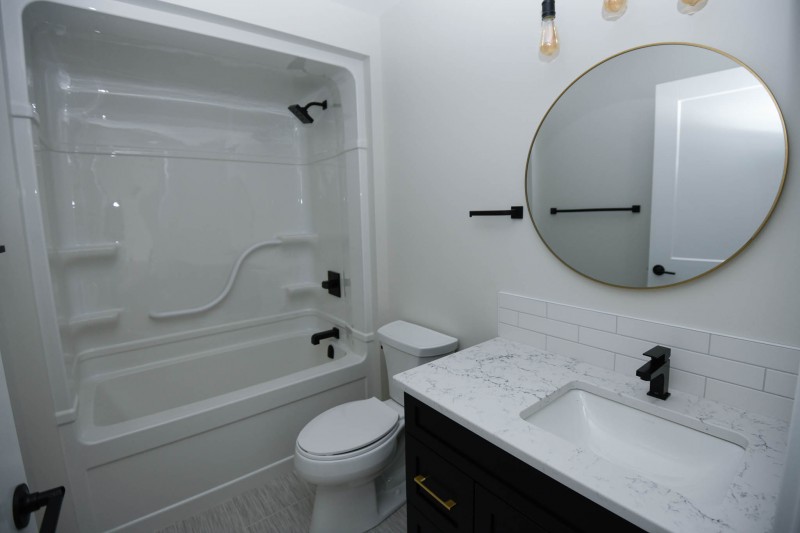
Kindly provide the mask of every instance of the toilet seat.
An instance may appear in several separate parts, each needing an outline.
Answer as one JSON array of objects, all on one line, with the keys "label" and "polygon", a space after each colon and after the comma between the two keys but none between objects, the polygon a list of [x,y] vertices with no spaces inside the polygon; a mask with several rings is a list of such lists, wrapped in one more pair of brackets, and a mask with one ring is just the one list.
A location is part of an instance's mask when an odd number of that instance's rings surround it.
[{"label": "toilet seat", "polygon": [[397,434],[404,429],[404,422],[399,420],[395,427],[380,439],[350,452],[336,455],[317,455],[310,453],[303,449],[298,445],[295,446],[296,453],[312,462],[319,464],[325,463],[346,462],[349,460],[359,460],[362,456],[365,460],[376,450],[386,447],[397,439]]},{"label": "toilet seat", "polygon": [[400,416],[398,412],[375,398],[350,402],[335,407],[317,416],[303,428],[297,439],[297,449],[309,458],[324,461],[342,459],[365,453],[378,446],[394,436],[400,423]]}]

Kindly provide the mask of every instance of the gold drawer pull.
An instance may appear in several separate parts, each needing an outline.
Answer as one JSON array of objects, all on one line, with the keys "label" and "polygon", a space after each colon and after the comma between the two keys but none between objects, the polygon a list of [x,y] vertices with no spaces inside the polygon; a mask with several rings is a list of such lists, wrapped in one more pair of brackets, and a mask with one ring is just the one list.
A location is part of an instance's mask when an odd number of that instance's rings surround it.
[{"label": "gold drawer pull", "polygon": [[414,477],[414,482],[424,490],[441,505],[449,512],[456,504],[455,500],[449,499],[445,501],[442,499],[430,489],[424,485],[424,481],[426,481],[427,477],[423,475],[418,475]]}]

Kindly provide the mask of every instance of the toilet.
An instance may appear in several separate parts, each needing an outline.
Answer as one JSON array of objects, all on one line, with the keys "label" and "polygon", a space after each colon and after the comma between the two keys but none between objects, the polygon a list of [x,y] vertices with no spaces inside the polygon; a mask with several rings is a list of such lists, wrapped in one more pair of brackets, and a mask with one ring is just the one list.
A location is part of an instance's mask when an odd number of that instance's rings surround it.
[{"label": "toilet", "polygon": [[363,532],[377,525],[405,502],[405,492],[403,391],[390,377],[396,374],[454,352],[458,344],[457,339],[405,321],[396,321],[379,328],[377,334],[384,351],[389,380],[390,399],[382,402],[376,398],[349,402],[329,409],[309,422],[300,433],[296,441],[294,462],[297,473],[316,488],[310,532]]}]

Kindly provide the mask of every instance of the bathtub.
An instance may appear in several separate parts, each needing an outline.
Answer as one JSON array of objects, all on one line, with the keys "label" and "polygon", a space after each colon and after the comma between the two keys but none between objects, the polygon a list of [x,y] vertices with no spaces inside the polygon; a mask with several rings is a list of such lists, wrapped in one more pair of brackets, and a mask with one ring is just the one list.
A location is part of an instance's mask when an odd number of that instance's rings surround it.
[{"label": "bathtub", "polygon": [[[296,436],[305,424],[320,412],[341,403],[366,397],[366,357],[348,348],[347,339],[312,346],[310,335],[326,327],[324,321],[310,317],[295,318],[293,332],[257,338],[257,334],[271,331],[265,326],[251,327],[230,336],[248,340],[224,346],[213,335],[205,341],[213,348],[123,370],[99,373],[85,378],[81,384],[76,420],[61,426],[62,441],[72,459],[70,466],[71,482],[80,488],[73,493],[83,529],[90,531],[151,531],[240,493],[290,469]],[[174,351],[194,345],[196,338],[163,345],[159,350]],[[137,360],[158,347],[148,346],[125,354],[128,359]],[[327,358],[328,343],[333,347],[334,359]]]},{"label": "bathtub", "polygon": [[[19,354],[42,352],[45,365],[25,363],[38,390],[25,392],[27,398],[52,397],[54,420],[43,418],[36,402],[23,401],[22,419],[35,415],[38,429],[29,431],[33,459],[31,481],[48,480],[41,485],[65,485],[63,532],[152,531],[210,507],[290,469],[296,435],[309,420],[329,407],[380,392],[380,361],[373,337],[368,74],[369,57],[266,28],[165,2],[114,0],[1,0],[2,40],[18,177],[8,181],[8,196],[21,198],[36,302],[8,303],[16,309],[36,308],[20,320],[39,327],[41,338]],[[314,125],[300,124],[288,107],[310,101],[330,101],[324,113],[315,107]],[[328,342],[312,347],[310,335],[336,326],[344,333],[327,359]],[[319,284],[330,270],[343,274],[342,297],[330,296]],[[59,444],[38,436],[58,424]]]}]

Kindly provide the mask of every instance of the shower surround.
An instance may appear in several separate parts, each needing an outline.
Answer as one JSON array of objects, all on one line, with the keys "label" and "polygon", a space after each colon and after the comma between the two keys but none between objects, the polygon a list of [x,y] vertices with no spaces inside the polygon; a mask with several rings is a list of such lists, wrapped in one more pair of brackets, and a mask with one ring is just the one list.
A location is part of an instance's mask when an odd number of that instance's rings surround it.
[{"label": "shower surround", "polygon": [[[147,531],[289,470],[296,434],[311,418],[336,404],[366,397],[372,364],[371,283],[369,241],[364,64],[352,57],[209,17],[194,18],[191,11],[162,12],[152,2],[139,5],[111,1],[27,2],[2,2],[3,32],[19,182],[36,291],[37,307],[69,484],[81,531]],[[342,273],[342,297],[336,298],[320,287],[329,270]],[[310,334],[336,326],[342,338],[311,346]],[[327,103],[305,110],[314,122],[303,124],[289,108],[316,101]]]}]

